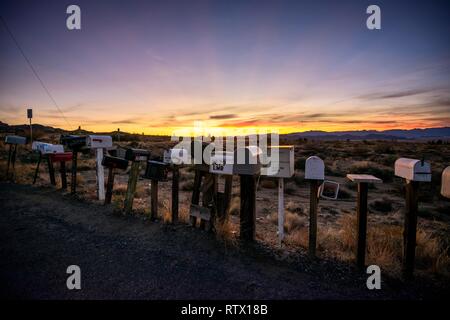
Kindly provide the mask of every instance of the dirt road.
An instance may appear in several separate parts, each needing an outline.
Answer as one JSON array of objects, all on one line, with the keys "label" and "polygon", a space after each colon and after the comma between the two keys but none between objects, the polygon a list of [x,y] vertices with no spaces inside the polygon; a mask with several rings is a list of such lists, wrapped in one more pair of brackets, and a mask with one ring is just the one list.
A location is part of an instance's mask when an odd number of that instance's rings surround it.
[{"label": "dirt road", "polygon": [[[347,268],[333,263],[317,262],[312,263],[305,258],[299,258],[297,262],[277,260],[259,244],[252,245],[228,246],[211,235],[184,225],[171,226],[148,221],[141,217],[125,217],[114,214],[112,209],[99,204],[83,202],[49,188],[43,188],[5,183],[0,183],[0,294],[2,298],[55,299],[352,299],[429,298],[442,294],[434,289],[416,289],[399,282],[383,281],[381,290],[367,290],[366,285],[366,276],[357,273],[351,267]],[[68,290],[66,286],[66,268],[74,264],[81,268],[81,290]]]}]

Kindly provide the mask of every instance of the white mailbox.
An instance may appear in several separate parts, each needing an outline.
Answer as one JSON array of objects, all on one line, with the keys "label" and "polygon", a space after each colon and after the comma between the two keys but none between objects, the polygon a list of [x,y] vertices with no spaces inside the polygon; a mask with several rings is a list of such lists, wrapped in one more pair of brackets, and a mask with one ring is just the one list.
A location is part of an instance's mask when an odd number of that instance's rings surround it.
[{"label": "white mailbox", "polygon": [[421,160],[406,158],[398,158],[395,163],[395,175],[402,178],[412,181],[427,182],[431,182],[431,168],[429,163]]},{"label": "white mailbox", "polygon": [[442,174],[442,179],[441,192],[442,196],[449,198],[450,198],[450,166],[445,169],[444,170]]},{"label": "white mailbox", "polygon": [[217,151],[211,156],[210,161],[211,161],[210,165],[210,169],[209,172],[211,173],[227,175],[233,175],[234,171],[234,152]]},{"label": "white mailbox", "polygon": [[56,145],[48,143],[36,141],[35,140],[32,144],[32,150],[35,150],[43,154],[63,153],[64,151],[64,147],[61,145]]},{"label": "white mailbox", "polygon": [[268,150],[267,154],[263,154],[262,164],[261,171],[261,175],[279,178],[288,178],[294,176],[294,146],[270,146]]},{"label": "white mailbox", "polygon": [[108,148],[112,147],[112,138],[111,136],[99,135],[90,135],[86,137],[86,146],[92,149],[104,148]]},{"label": "white mailbox", "polygon": [[163,162],[167,164],[176,164],[174,165],[189,164],[190,162],[189,156],[189,152],[187,149],[179,148],[172,148],[174,149],[165,150],[164,153],[163,158]]},{"label": "white mailbox", "polygon": [[325,176],[324,172],[325,168],[324,163],[322,159],[316,156],[311,156],[306,159],[305,166],[305,179],[310,180],[324,180]]},{"label": "white mailbox", "polygon": [[8,136],[6,136],[5,141],[6,144],[26,144],[26,138],[24,137],[12,135]]},{"label": "white mailbox", "polygon": [[234,166],[233,173],[239,175],[259,175],[261,170],[261,162],[262,150],[257,146],[248,146],[246,147],[237,148],[234,154]]}]

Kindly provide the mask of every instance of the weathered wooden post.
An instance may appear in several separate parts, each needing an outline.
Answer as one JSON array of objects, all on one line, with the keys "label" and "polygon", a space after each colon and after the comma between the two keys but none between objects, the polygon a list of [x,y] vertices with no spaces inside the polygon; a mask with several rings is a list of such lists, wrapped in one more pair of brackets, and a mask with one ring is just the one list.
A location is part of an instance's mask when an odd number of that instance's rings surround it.
[{"label": "weathered wooden post", "polygon": [[147,165],[144,177],[151,180],[151,207],[150,216],[152,220],[158,219],[158,181],[167,181],[168,171],[168,166],[166,163],[158,161],[147,161]]},{"label": "weathered wooden post", "polygon": [[128,160],[132,162],[131,167],[129,174],[129,177],[127,189],[124,206],[124,210],[126,214],[131,213],[133,204],[134,197],[136,189],[140,168],[140,163],[143,161],[147,161],[150,155],[149,151],[141,149],[135,149],[131,148],[126,150],[125,157]]},{"label": "weathered wooden post", "polygon": [[311,257],[316,257],[317,239],[317,217],[319,197],[319,185],[323,182],[325,177],[324,170],[325,167],[322,159],[316,156],[312,156],[307,158],[305,162],[305,179],[310,181],[310,201],[309,242],[308,252]]},{"label": "weathered wooden post", "polygon": [[106,192],[104,204],[110,204],[112,199],[112,195],[114,182],[115,173],[115,169],[126,170],[128,166],[128,160],[121,158],[105,155],[102,161],[101,165],[108,168],[108,176]]},{"label": "weathered wooden post", "polygon": [[450,166],[445,169],[444,170],[442,174],[441,191],[441,195],[447,198],[450,198]]},{"label": "weathered wooden post", "polygon": [[403,274],[405,278],[410,278],[413,276],[415,255],[417,223],[418,201],[418,190],[420,182],[431,182],[431,168],[429,163],[422,160],[403,158],[398,158],[395,163],[395,175],[402,178],[406,179],[405,194],[406,205],[405,208],[404,229],[403,234]]},{"label": "weathered wooden post", "polygon": [[239,148],[235,151],[234,160],[235,163],[234,168],[234,173],[240,175],[240,239],[248,241],[252,241],[255,239],[256,229],[256,179],[259,174],[260,176],[261,168],[261,162],[262,150],[256,146],[246,146],[248,147]]},{"label": "weathered wooden post", "polygon": [[50,154],[48,155],[52,163],[59,162],[60,164],[61,185],[62,190],[63,189],[67,189],[66,164],[65,166],[66,161],[71,161],[72,157],[72,153],[70,152],[61,152],[63,153],[58,153]]},{"label": "weathered wooden post", "polygon": [[42,154],[40,151],[38,155],[38,160],[34,175],[33,182],[33,184],[35,184],[37,179],[38,174],[40,165],[42,158]]},{"label": "weathered wooden post", "polygon": [[178,166],[172,166],[172,198],[171,196],[172,202],[171,210],[172,216],[172,223],[176,223],[178,220],[178,215],[179,207],[178,209],[179,201],[179,170]]},{"label": "weathered wooden post", "polygon": [[367,231],[367,222],[368,200],[368,183],[381,183],[382,180],[371,175],[361,174],[347,174],[347,177],[349,180],[358,184],[357,212],[357,256],[356,258],[357,262],[357,266],[362,270],[365,266],[366,245]]},{"label": "weathered wooden post", "polygon": [[97,193],[99,201],[105,201],[105,193],[104,172],[104,168],[102,165],[104,149],[111,148],[112,146],[112,136],[94,135],[88,135],[86,143],[88,148],[95,149],[96,157],[96,166],[97,188]]},{"label": "weathered wooden post", "polygon": [[267,176],[273,178],[277,178],[278,186],[278,235],[279,245],[281,246],[284,236],[284,224],[285,220],[284,201],[284,178],[291,178],[294,174],[294,146],[269,146],[267,152],[262,154],[262,158],[261,176]]},{"label": "weathered wooden post", "polygon": [[26,144],[26,139],[25,137],[10,135],[5,137],[5,144],[9,145],[8,158],[6,175],[6,179],[10,178],[9,177],[9,173],[10,165],[12,165],[12,175],[11,180],[14,180],[15,168],[15,164],[18,145],[22,144]]},{"label": "weathered wooden post", "polygon": [[67,146],[72,152],[72,157],[71,180],[71,194],[75,194],[77,186],[77,167],[78,153],[82,151],[84,153],[90,151],[86,147],[86,136],[70,135],[63,135],[60,140],[62,144]]}]

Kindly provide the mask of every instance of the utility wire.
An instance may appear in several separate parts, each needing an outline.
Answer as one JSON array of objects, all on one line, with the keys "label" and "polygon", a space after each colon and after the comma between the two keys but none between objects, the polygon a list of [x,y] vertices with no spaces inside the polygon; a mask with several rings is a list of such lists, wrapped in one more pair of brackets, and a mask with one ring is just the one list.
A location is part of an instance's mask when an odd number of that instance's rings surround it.
[{"label": "utility wire", "polygon": [[25,60],[29,66],[35,76],[38,80],[45,91],[53,103],[54,105],[70,128],[72,127],[72,126],[67,119],[55,100],[45,84],[44,83],[33,66],[31,62],[25,54],[23,50],[2,16],[0,16],[0,19],[5,27],[6,30],[19,50]]}]

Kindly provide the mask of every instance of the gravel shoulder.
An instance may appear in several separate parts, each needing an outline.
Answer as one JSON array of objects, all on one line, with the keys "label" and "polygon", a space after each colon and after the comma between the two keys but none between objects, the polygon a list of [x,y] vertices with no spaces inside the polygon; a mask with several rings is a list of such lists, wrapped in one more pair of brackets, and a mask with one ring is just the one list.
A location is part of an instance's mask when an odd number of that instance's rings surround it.
[{"label": "gravel shoulder", "polygon": [[[260,244],[233,246],[217,240],[214,236],[182,224],[173,226],[147,220],[137,216],[125,217],[114,213],[111,207],[105,207],[98,203],[85,202],[49,188],[0,183],[0,298],[5,299],[222,299],[417,299],[442,297],[448,290],[418,283],[407,285],[399,281],[383,279],[382,290],[367,290],[366,285],[366,276],[359,274],[352,268],[329,262],[308,261],[306,257],[301,256],[295,261],[276,259],[275,255]],[[68,290],[66,286],[66,268],[73,264],[80,266],[82,290]]]}]

